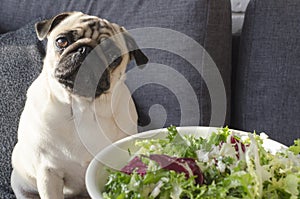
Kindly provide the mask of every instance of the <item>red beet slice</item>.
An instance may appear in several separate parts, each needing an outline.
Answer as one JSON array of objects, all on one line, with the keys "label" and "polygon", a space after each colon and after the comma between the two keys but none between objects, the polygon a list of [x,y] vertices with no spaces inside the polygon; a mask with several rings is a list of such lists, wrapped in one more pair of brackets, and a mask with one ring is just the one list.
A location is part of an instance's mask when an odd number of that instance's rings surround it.
[{"label": "red beet slice", "polygon": [[[238,153],[239,153],[239,149],[238,144],[240,144],[240,141],[233,136],[231,136],[230,139],[231,144],[233,144],[236,152],[238,152],[236,155],[239,160],[239,156],[240,157]],[[244,153],[245,151],[245,146],[242,142],[241,144],[241,148]]]},{"label": "red beet slice", "polygon": [[198,165],[196,163],[195,159],[191,158],[179,158],[176,160],[183,163],[187,163],[190,168],[191,169],[194,176],[198,176],[195,179],[196,183],[201,185],[202,184],[204,183],[204,176]]},{"label": "red beet slice", "polygon": [[[187,178],[191,177],[191,175],[196,176],[195,180],[197,184],[203,184],[204,180],[204,178],[203,174],[193,158],[181,158],[173,157],[165,155],[152,154],[149,158],[152,160],[156,161],[163,169],[172,170],[178,173],[184,173]],[[191,171],[192,173],[189,172]]]},{"label": "red beet slice", "polygon": [[147,165],[143,163],[139,157],[137,156],[135,157],[125,166],[121,169],[121,172],[125,173],[130,175],[131,174],[135,171],[139,174],[143,176],[146,174],[147,170]]},{"label": "red beet slice", "polygon": [[[238,143],[239,145],[240,141],[238,140],[233,136],[232,135],[230,141],[233,145],[234,144],[235,149],[238,153],[239,150],[238,147]],[[241,147],[243,152],[245,152],[245,145],[242,143],[241,143]]]}]

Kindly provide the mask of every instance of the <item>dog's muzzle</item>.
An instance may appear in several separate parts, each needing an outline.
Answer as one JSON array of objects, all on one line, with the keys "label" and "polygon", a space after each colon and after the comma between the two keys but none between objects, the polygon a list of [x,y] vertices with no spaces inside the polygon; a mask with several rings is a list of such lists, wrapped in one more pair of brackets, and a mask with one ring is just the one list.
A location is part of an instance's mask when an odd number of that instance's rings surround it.
[{"label": "dog's muzzle", "polygon": [[56,67],[54,73],[55,76],[61,84],[63,84],[66,89],[74,94],[86,97],[97,97],[99,96],[110,88],[110,75],[113,70],[121,63],[122,59],[121,50],[116,46],[112,40],[106,39],[98,45],[92,42],[85,42],[79,41],[66,48],[64,52],[61,54],[61,58]]}]

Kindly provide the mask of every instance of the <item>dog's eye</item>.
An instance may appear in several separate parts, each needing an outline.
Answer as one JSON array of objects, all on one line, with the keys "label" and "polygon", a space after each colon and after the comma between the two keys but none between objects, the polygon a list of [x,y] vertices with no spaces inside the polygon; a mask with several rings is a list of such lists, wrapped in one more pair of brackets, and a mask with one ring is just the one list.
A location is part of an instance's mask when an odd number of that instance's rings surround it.
[{"label": "dog's eye", "polygon": [[69,42],[67,38],[65,37],[61,37],[57,39],[56,42],[56,46],[61,49],[66,48],[69,44]]}]

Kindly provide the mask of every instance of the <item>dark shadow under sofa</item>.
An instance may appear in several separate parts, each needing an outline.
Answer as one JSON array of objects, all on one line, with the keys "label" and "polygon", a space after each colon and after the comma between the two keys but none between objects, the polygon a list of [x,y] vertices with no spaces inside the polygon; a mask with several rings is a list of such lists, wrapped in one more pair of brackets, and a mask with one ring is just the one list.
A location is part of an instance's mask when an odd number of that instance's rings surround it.
[{"label": "dark shadow under sofa", "polygon": [[[41,71],[42,61],[45,54],[45,42],[38,41],[34,29],[34,23],[51,17],[62,12],[75,10],[101,17],[124,26],[129,30],[140,28],[157,27],[182,33],[203,46],[214,62],[222,78],[225,95],[220,103],[223,107],[216,107],[221,110],[223,120],[212,122],[212,97],[206,82],[199,72],[183,57],[163,49],[145,48],[144,52],[150,58],[150,63],[146,67],[154,67],[162,65],[168,66],[176,71],[186,79],[195,94],[198,108],[197,116],[189,113],[182,123],[182,111],[192,112],[194,108],[192,101],[185,111],[180,98],[189,102],[191,96],[185,96],[185,85],[176,85],[171,89],[167,86],[155,81],[158,77],[162,79],[174,78],[166,72],[154,69],[146,75],[153,77],[153,83],[143,84],[137,89],[132,86],[144,81],[142,76],[128,76],[127,80],[137,107],[139,118],[139,131],[172,125],[209,125],[221,127],[227,125],[231,128],[249,131],[265,132],[273,139],[286,144],[292,144],[293,140],[300,137],[300,81],[298,77],[300,73],[300,2],[296,0],[287,2],[271,0],[252,0],[248,7],[239,46],[238,51],[233,58],[235,64],[231,66],[232,54],[231,13],[230,0],[184,0],[176,2],[172,0],[143,0],[129,1],[107,0],[91,1],[87,0],[49,1],[36,1],[32,0],[18,1],[3,0],[0,7],[0,80],[1,84],[0,97],[0,144],[1,148],[0,173],[0,198],[14,198],[10,185],[11,166],[10,161],[11,153],[17,139],[17,130],[19,118],[23,108],[26,97],[26,91],[28,87]],[[164,123],[155,119],[155,114],[166,114]],[[136,67],[132,63],[127,70],[132,70]],[[183,42],[182,50],[190,48]],[[163,112],[154,108],[158,106],[164,108]],[[201,55],[194,55],[201,60]]]}]

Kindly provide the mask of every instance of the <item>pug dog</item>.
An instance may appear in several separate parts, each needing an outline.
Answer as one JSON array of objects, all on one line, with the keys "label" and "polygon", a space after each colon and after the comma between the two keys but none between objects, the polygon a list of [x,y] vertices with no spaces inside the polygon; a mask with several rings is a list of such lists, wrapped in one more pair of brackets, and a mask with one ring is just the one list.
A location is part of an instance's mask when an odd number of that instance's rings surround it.
[{"label": "pug dog", "polygon": [[18,131],[18,141],[13,150],[12,159],[13,171],[11,177],[11,186],[17,198],[61,199],[66,198],[88,198],[85,186],[85,173],[88,165],[96,152],[111,143],[124,137],[137,132],[137,113],[129,91],[124,82],[126,66],[131,59],[135,59],[136,64],[141,66],[147,63],[148,59],[138,47],[134,40],[123,27],[103,19],[78,12],[68,12],[57,15],[51,19],[36,23],[35,27],[37,36],[40,40],[47,39],[47,48],[41,73],[28,89],[26,103],[20,119]]}]

